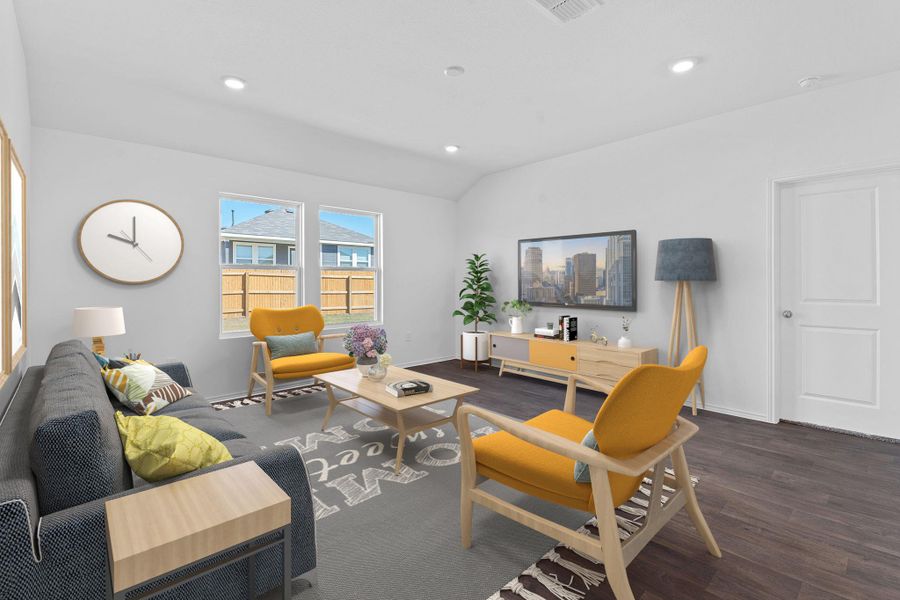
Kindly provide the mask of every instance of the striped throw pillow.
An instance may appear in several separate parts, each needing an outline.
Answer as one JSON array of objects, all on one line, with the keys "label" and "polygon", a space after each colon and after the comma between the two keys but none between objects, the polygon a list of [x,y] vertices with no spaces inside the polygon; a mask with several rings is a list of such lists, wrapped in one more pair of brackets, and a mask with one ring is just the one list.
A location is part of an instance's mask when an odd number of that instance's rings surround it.
[{"label": "striped throw pillow", "polygon": [[175,382],[171,377],[148,362],[141,360],[135,361],[121,358],[109,362],[107,366],[101,368],[101,374],[106,385],[117,399],[136,413],[142,415],[149,415],[191,394],[191,392]]}]

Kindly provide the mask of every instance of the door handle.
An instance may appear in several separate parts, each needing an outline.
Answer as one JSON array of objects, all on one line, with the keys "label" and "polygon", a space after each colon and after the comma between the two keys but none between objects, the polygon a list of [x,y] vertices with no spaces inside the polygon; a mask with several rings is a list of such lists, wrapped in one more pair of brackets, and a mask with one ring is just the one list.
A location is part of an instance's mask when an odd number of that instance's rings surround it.
[{"label": "door handle", "polygon": [[782,312],[782,316],[787,319],[788,319],[792,318],[793,314],[791,310],[785,310]]}]

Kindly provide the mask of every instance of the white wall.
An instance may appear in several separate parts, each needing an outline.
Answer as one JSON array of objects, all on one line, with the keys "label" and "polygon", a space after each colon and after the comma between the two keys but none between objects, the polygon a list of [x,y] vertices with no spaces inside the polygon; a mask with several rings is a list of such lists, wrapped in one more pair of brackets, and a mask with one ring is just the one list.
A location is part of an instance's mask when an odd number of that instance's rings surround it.
[{"label": "white wall", "polygon": [[28,85],[25,58],[12,0],[0,0],[0,82],[0,117],[16,149],[17,154],[28,172],[30,164],[31,138],[31,121],[29,105]]},{"label": "white wall", "polygon": [[[767,296],[768,206],[771,181],[777,178],[900,161],[900,72],[729,113],[485,177],[462,198],[458,206],[459,237],[456,247],[456,280],[462,277],[462,261],[470,252],[486,252],[492,261],[499,300],[516,297],[516,239],[623,229],[638,230],[638,312],[633,315],[632,337],[636,344],[658,346],[664,360],[673,301],[673,284],[653,281],[658,239],[680,237],[712,237],[716,243],[720,281],[694,285],[701,339],[712,350],[706,373],[707,406],[712,410],[759,419],[769,418],[767,339],[769,310]],[[563,312],[577,315],[582,336],[594,325],[614,341],[619,335],[619,313],[585,310],[541,309],[528,322],[533,326]]]},{"label": "white wall", "polygon": [[[304,278],[307,302],[318,303],[317,256],[318,208],[319,204],[383,212],[384,250],[384,319],[389,338],[389,350],[398,363],[425,362],[453,355],[451,310],[454,287],[452,253],[455,237],[455,203],[447,200],[156,147],[34,127],[32,155],[35,173],[30,205],[31,277],[29,285],[32,356],[41,363],[54,342],[71,337],[71,308],[89,305],[120,305],[124,307],[128,334],[106,339],[109,355],[132,349],[157,362],[172,357],[187,362],[197,386],[210,397],[244,391],[250,356],[250,338],[219,340],[218,193],[229,192],[305,202],[307,267]],[[145,199],[172,213],[185,235],[184,257],[174,272],[159,282],[137,286],[119,285],[97,276],[86,266],[79,255],[76,237],[79,224],[87,212],[105,201],[122,198]]]}]

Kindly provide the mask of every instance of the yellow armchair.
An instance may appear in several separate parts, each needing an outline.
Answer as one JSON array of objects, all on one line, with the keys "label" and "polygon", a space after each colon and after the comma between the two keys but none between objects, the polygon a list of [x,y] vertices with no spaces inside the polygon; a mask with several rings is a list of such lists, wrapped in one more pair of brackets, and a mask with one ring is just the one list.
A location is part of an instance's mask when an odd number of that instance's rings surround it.
[{"label": "yellow armchair", "polygon": [[[708,351],[701,345],[690,352],[678,368],[653,365],[639,366],[628,374],[612,389],[598,380],[577,375],[569,376],[564,411],[552,410],[524,423],[472,405],[461,406],[457,416],[461,450],[461,535],[464,548],[471,546],[472,508],[476,503],[562,542],[604,564],[616,600],[634,600],[625,568],[677,511],[685,508],[713,557],[722,557],[718,546],[702,514],[692,486],[683,446],[699,429],[696,425],[677,415],[703,371]],[[596,514],[601,539],[597,540],[527,511],[479,488],[479,479],[490,479],[537,498]],[[614,509],[632,497],[645,476],[653,479],[647,517],[641,529],[620,542]],[[574,415],[576,386],[579,382],[609,394],[592,423]],[[472,441],[468,416],[476,415],[501,430]],[[576,460],[589,465],[590,483],[578,483],[573,476]],[[599,445],[595,451],[580,442],[591,429]],[[664,485],[676,490],[663,505],[662,494]],[[674,478],[667,474],[664,467],[670,457],[674,468]]]},{"label": "yellow armchair", "polygon": [[[275,380],[296,379],[306,378],[323,373],[351,368],[355,366],[355,359],[346,354],[324,351],[324,340],[343,337],[341,333],[322,335],[324,319],[319,309],[312,304],[290,309],[273,309],[257,308],[252,311],[250,317],[250,329],[256,340],[252,345],[251,363],[247,397],[251,396],[257,383],[265,387],[265,411],[267,416],[271,415],[272,396]],[[318,352],[309,354],[272,359],[265,337],[276,335],[290,335],[307,332],[314,333],[318,341]],[[259,359],[261,355],[263,370],[259,371]]]}]

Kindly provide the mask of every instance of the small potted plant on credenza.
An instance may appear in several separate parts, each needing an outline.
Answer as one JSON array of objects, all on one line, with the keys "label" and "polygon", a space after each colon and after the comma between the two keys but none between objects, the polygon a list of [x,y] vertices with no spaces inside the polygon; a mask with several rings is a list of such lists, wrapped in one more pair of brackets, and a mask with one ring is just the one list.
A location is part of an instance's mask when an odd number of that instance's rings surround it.
[{"label": "small potted plant on credenza", "polygon": [[452,315],[463,317],[463,326],[474,324],[474,330],[461,333],[461,348],[460,353],[461,367],[465,361],[475,362],[476,371],[480,362],[489,362],[488,332],[479,330],[480,324],[488,324],[497,322],[496,314],[491,312],[496,303],[493,293],[493,288],[489,278],[491,269],[486,254],[475,254],[466,261],[467,273],[463,280],[463,287],[459,293],[459,299],[462,303],[461,307],[453,312]]},{"label": "small potted plant on credenza", "polygon": [[509,324],[512,334],[520,334],[524,332],[523,321],[525,316],[534,309],[526,300],[514,299],[503,302],[501,310],[505,313],[509,314]]}]

